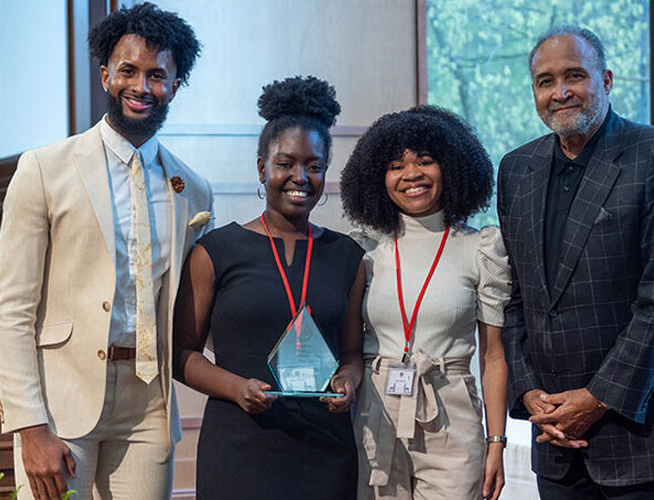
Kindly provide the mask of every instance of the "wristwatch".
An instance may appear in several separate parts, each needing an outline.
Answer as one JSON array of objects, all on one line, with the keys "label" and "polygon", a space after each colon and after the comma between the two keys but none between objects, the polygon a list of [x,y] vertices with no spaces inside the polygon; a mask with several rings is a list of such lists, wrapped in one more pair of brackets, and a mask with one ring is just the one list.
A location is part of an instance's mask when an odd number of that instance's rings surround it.
[{"label": "wristwatch", "polygon": [[487,444],[494,443],[502,443],[503,447],[506,448],[507,444],[507,436],[505,435],[492,435],[494,436],[489,436],[485,439]]}]

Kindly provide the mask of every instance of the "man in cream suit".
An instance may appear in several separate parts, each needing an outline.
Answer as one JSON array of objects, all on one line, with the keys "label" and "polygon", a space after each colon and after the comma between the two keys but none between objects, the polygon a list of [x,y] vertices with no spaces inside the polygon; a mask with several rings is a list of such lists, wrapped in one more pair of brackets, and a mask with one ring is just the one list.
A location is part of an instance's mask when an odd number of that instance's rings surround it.
[{"label": "man in cream suit", "polygon": [[112,13],[89,33],[90,50],[101,62],[102,83],[108,98],[108,114],[89,131],[48,147],[24,153],[7,193],[0,235],[0,388],[4,410],[3,432],[14,432],[17,484],[25,484],[20,499],[59,500],[68,487],[77,490],[80,499],[159,500],[170,498],[172,487],[173,447],[182,435],[171,380],[172,314],[182,263],[195,240],[206,230],[213,204],[210,185],[159,144],[156,134],[180,85],[186,82],[200,48],[192,28],[180,18],[147,3]]}]

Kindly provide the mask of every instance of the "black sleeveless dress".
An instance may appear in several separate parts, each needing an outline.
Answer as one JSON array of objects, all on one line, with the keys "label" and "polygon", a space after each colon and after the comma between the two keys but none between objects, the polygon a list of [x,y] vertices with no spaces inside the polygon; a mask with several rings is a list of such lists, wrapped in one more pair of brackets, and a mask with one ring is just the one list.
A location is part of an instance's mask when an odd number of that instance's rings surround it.
[{"label": "black sleeveless dress", "polygon": [[[206,406],[199,440],[197,466],[197,500],[354,500],[356,495],[357,469],[356,450],[349,413],[333,414],[317,399],[278,398],[269,411],[256,415],[247,414],[235,402],[210,397]],[[199,241],[211,257],[216,277],[216,294],[211,319],[211,329],[217,365],[246,378],[257,378],[278,388],[267,364],[267,357],[291,319],[288,301],[267,237],[233,223],[209,233]],[[307,294],[307,303],[330,348],[337,355],[346,315],[348,294],[364,252],[351,238],[326,229],[314,242]],[[285,265],[283,240],[275,239],[296,303],[300,300],[307,241],[297,241],[292,265]]]}]

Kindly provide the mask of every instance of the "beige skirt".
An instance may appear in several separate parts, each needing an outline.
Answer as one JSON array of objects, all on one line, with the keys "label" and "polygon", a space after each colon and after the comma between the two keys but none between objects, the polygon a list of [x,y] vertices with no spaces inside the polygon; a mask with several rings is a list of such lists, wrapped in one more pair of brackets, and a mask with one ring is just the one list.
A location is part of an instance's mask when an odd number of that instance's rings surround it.
[{"label": "beige skirt", "polygon": [[416,378],[412,397],[385,395],[385,388],[389,364],[397,364],[399,360],[378,357],[366,360],[366,368],[354,418],[354,426],[359,458],[358,500],[379,499],[415,500],[424,499],[455,500],[480,499],[486,448],[482,423],[482,403],[477,393],[474,377],[469,370],[470,358],[451,358],[431,359],[419,352],[411,356],[411,362],[416,365]]}]

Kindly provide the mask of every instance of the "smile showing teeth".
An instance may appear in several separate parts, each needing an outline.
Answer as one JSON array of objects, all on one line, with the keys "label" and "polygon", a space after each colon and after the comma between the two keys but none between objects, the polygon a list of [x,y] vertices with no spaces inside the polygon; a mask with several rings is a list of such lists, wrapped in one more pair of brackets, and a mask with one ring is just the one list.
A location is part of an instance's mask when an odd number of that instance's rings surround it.
[{"label": "smile showing teeth", "polygon": [[149,108],[152,104],[152,102],[148,100],[144,100],[131,97],[125,97],[126,102],[130,108],[136,111],[141,111]]},{"label": "smile showing teeth", "polygon": [[427,191],[427,187],[423,186],[418,186],[410,188],[409,188],[405,190],[405,194],[412,196],[420,194],[426,191]]},{"label": "smile showing teeth", "polygon": [[289,196],[307,198],[305,197],[308,197],[308,193],[304,191],[291,190],[287,191],[286,192]]}]

